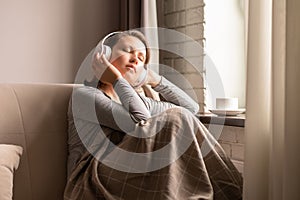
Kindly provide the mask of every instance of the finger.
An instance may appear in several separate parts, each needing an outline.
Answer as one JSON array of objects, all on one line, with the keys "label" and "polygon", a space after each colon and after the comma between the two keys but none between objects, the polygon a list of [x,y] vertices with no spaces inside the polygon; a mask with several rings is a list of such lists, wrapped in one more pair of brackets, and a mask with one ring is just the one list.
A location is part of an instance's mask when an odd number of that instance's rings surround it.
[{"label": "finger", "polygon": [[99,71],[100,69],[101,64],[99,63],[103,63],[101,59],[100,53],[98,51],[95,55],[95,57],[94,62],[92,66],[95,71]]},{"label": "finger", "polygon": [[95,56],[95,60],[101,63],[103,63],[103,61],[102,60],[99,52],[97,52]]},{"label": "finger", "polygon": [[107,59],[103,53],[101,57],[101,58],[104,64],[108,66],[112,65],[111,64]]}]

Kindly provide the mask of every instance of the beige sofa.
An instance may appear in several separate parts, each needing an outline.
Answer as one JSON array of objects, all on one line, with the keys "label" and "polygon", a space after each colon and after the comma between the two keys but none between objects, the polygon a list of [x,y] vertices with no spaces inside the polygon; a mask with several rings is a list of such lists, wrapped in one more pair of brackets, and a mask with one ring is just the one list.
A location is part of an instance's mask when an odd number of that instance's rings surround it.
[{"label": "beige sofa", "polygon": [[68,103],[72,90],[72,85],[56,84],[0,84],[0,144],[15,144],[23,147],[23,152],[18,169],[14,172],[14,181],[13,194],[14,200],[52,200],[63,199],[63,193],[66,181],[67,167],[67,115]]}]

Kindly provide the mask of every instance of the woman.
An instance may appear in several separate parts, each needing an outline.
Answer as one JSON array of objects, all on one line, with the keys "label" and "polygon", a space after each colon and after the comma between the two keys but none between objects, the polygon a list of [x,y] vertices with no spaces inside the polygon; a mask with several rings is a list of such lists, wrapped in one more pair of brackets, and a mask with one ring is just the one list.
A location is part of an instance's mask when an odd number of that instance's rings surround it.
[{"label": "woman", "polygon": [[[112,50],[111,56],[107,59],[105,55],[95,54],[93,65],[95,75],[99,81],[96,89],[89,87],[76,88],[69,109],[69,154],[68,167],[69,177],[65,191],[65,199],[204,199],[240,199],[242,191],[242,181],[241,177],[224,152],[202,124],[193,116],[198,110],[198,104],[184,92],[166,79],[146,67],[150,57],[147,41],[143,34],[137,31],[125,31],[117,34],[105,42]],[[149,85],[161,95],[164,101],[157,101],[139,94],[135,91],[134,87],[140,84]],[[210,149],[205,155],[201,149],[204,143]],[[141,82],[141,77],[146,68],[147,75]],[[91,116],[94,107],[95,117]]]}]

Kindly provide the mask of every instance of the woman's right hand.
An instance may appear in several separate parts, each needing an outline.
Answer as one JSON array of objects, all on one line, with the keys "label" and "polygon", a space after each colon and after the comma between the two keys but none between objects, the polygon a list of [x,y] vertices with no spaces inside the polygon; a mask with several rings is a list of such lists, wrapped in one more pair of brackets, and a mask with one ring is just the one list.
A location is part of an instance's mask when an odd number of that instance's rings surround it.
[{"label": "woman's right hand", "polygon": [[94,57],[92,66],[94,71],[95,76],[103,83],[112,85],[116,80],[122,77],[122,76],[119,70],[107,60],[104,54],[100,55],[98,52]]}]

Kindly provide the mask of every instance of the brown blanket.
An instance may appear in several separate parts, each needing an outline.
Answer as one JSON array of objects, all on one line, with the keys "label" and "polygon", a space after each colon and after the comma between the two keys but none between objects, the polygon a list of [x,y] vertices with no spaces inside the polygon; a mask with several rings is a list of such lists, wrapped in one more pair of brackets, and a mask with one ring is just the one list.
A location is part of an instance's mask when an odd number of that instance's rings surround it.
[{"label": "brown blanket", "polygon": [[[242,177],[220,146],[200,121],[192,115],[189,111],[179,108],[173,108],[159,115],[153,117],[145,123],[139,125],[137,130],[143,133],[150,133],[150,137],[135,137],[129,134],[124,136],[117,146],[108,145],[104,151],[100,147],[98,152],[86,152],[82,157],[79,163],[71,174],[67,183],[64,196],[65,200],[87,200],[91,199],[124,200],[149,200],[158,200],[162,199],[175,200],[200,199],[212,199],[229,200],[242,199]],[[118,133],[113,133],[107,136],[113,138]]]}]

